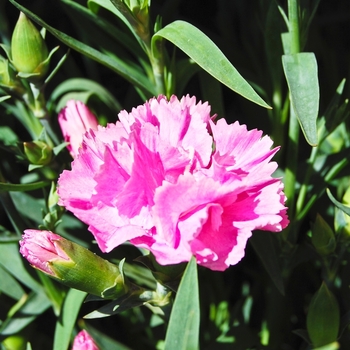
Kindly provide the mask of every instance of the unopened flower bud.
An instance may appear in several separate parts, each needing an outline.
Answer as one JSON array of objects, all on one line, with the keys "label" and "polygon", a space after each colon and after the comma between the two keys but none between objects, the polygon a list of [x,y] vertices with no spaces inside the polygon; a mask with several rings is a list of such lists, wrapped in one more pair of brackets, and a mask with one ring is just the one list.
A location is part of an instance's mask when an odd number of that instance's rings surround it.
[{"label": "unopened flower bud", "polygon": [[29,229],[24,231],[20,245],[20,252],[29,262],[32,266],[54,278],[66,285],[106,299],[115,299],[127,293],[128,289],[123,274],[117,266],[99,257],[87,249],[60,236],[49,231],[42,231]]},{"label": "unopened flower bud", "polygon": [[316,250],[320,255],[328,255],[334,251],[336,247],[336,243],[333,231],[326,221],[320,216],[322,215],[317,214],[316,220],[312,228],[312,243]]},{"label": "unopened flower bud", "polygon": [[34,141],[30,142],[24,142],[23,144],[24,148],[24,152],[27,157],[27,158],[31,164],[38,165],[45,165],[49,164],[52,158],[52,148],[50,147],[45,143],[41,141]]},{"label": "unopened flower bud", "polygon": [[95,343],[93,339],[90,335],[86,330],[81,330],[77,335],[74,340],[72,350],[99,350],[98,346]]},{"label": "unopened flower bud", "polygon": [[47,47],[43,38],[38,30],[26,16],[25,14],[21,12],[12,36],[11,49],[12,63],[20,74],[25,74],[33,81],[37,81],[44,77],[48,70],[49,56]]}]

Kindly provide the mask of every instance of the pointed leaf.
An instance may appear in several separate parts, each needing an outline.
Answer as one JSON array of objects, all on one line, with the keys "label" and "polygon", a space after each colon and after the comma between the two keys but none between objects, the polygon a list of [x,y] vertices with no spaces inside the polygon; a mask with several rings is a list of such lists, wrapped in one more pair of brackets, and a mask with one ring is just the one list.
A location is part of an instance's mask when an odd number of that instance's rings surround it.
[{"label": "pointed leaf", "polygon": [[197,350],[199,347],[199,334],[200,318],[199,299],[198,282],[196,261],[193,256],[191,260],[188,264],[181,281],[178,290],[170,317],[169,324],[167,331],[164,348],[168,350]]},{"label": "pointed leaf", "polygon": [[194,26],[184,21],[179,20],[171,23],[153,35],[152,40],[152,48],[157,40],[164,38],[168,40],[187,54],[191,58],[202,68],[219,81],[237,93],[249,100],[257,104],[266,108],[271,108],[254,90],[249,84],[239,73],[213,41],[202,32]]},{"label": "pointed leaf", "polygon": [[67,350],[69,345],[72,332],[74,326],[81,306],[87,294],[84,292],[74,289],[70,289],[64,301],[59,321],[56,324],[55,336],[54,341],[54,350]]},{"label": "pointed leaf", "polygon": [[319,107],[319,86],[317,72],[317,62],[314,53],[297,53],[299,54],[287,55],[283,55],[282,60],[284,71],[290,92],[291,102],[307,142],[312,146],[316,146],[318,144],[316,123]]},{"label": "pointed leaf", "polygon": [[21,286],[12,275],[11,275],[3,268],[2,268],[0,264],[0,292],[2,292],[10,297],[15,299],[18,300],[22,297],[25,292]]},{"label": "pointed leaf", "polygon": [[350,207],[343,204],[336,200],[329,189],[327,187],[326,191],[329,198],[337,208],[344,212],[346,214],[350,216]]},{"label": "pointed leaf", "polygon": [[19,248],[18,242],[13,243],[0,243],[0,265],[5,269],[22,283],[31,289],[37,291],[42,289],[40,284],[33,278],[25,268],[23,262],[24,261],[21,257],[19,253]]},{"label": "pointed leaf", "polygon": [[1,96],[0,99],[0,103],[6,100],[11,98],[11,96],[9,95],[5,95],[7,96]]},{"label": "pointed leaf", "polygon": [[[120,104],[117,100],[109,91],[99,84],[89,79],[81,78],[72,78],[65,81],[58,85],[52,93],[50,99],[54,101],[59,97],[73,91],[82,91],[87,92],[92,95],[93,94],[99,97],[99,99],[103,102],[112,110],[121,110],[122,108]],[[64,107],[66,100],[62,101],[62,98],[60,102],[55,111],[59,112],[60,109]]]},{"label": "pointed leaf", "polygon": [[336,341],[338,337],[340,321],[340,312],[337,300],[331,291],[326,286],[325,282],[323,282],[319,290],[313,296],[310,303],[307,315],[306,324],[308,333],[314,347],[315,348],[321,347]]}]

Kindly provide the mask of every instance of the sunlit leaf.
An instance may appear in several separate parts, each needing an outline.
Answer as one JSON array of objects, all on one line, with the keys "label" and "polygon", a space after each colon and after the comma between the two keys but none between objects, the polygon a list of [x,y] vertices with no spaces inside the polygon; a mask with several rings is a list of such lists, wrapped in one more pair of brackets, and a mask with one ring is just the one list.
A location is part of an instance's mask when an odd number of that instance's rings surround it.
[{"label": "sunlit leaf", "polygon": [[199,65],[203,69],[223,84],[247,99],[257,104],[266,108],[271,108],[254,90],[246,80],[239,73],[213,41],[197,28],[187,22],[178,20],[169,24],[153,35],[152,40],[152,47],[156,46],[156,41],[164,38],[168,40],[183,51]]},{"label": "sunlit leaf", "polygon": [[2,268],[0,264],[0,291],[12,298],[19,300],[23,295],[25,293],[23,289],[20,284],[16,281],[17,280],[3,268]]},{"label": "sunlit leaf", "polygon": [[344,212],[346,214],[350,216],[350,207],[343,204],[336,200],[329,189],[326,189],[327,194],[329,198],[337,208]]},{"label": "sunlit leaf", "polygon": [[200,319],[199,296],[197,270],[196,260],[193,256],[187,267],[180,283],[171,314],[167,331],[164,348],[168,350],[194,350],[199,349],[199,331]]},{"label": "sunlit leaf", "polygon": [[312,146],[316,146],[318,143],[316,122],[319,108],[319,86],[317,72],[317,62],[314,53],[297,53],[299,54],[287,55],[283,55],[282,60],[284,71],[290,92],[291,102],[307,142]]},{"label": "sunlit leaf", "polygon": [[0,263],[4,269],[16,278],[22,283],[31,289],[37,291],[41,289],[41,285],[31,276],[24,266],[24,259],[20,256],[19,251],[19,246],[18,242],[13,243],[0,243]]},{"label": "sunlit leaf", "polygon": [[56,324],[55,336],[54,341],[54,350],[67,350],[70,342],[72,331],[76,321],[77,316],[79,312],[81,305],[86,297],[86,293],[75,289],[70,289],[64,301],[60,316],[60,318]]}]

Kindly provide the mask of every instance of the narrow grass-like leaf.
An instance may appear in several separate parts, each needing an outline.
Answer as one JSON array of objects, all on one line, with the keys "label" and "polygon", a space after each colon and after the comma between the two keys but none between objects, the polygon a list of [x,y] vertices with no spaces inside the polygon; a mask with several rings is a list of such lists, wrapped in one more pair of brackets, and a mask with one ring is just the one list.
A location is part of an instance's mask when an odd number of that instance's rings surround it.
[{"label": "narrow grass-like leaf", "polygon": [[178,20],[169,24],[153,35],[152,40],[152,47],[156,46],[156,41],[164,38],[168,40],[183,51],[191,58],[202,68],[219,81],[237,93],[249,100],[257,104],[266,108],[271,108],[254,90],[251,86],[239,73],[213,41],[197,28],[187,22]]},{"label": "narrow grass-like leaf", "polygon": [[166,335],[164,349],[171,350],[195,350],[199,349],[199,337],[200,315],[199,300],[198,281],[196,260],[193,256],[191,260],[188,264],[181,281],[179,287],[170,317],[169,324]]},{"label": "narrow grass-like leaf", "polygon": [[71,0],[62,0],[62,1],[88,19],[103,30],[105,32],[114,39],[116,43],[121,45],[127,49],[136,56],[141,59],[141,57],[146,57],[145,53],[134,37],[130,36],[130,34],[120,29],[116,26],[111,24],[103,18],[95,14],[98,10],[99,5],[100,6],[110,11],[117,16],[131,29],[131,28],[125,18],[121,16],[117,9],[113,6],[110,0],[102,0],[88,1],[87,6],[88,4],[89,9],[80,5],[76,2]]},{"label": "narrow grass-like leaf", "polygon": [[21,286],[12,275],[11,275],[3,268],[2,268],[0,264],[0,282],[1,280],[0,287],[0,291],[12,298],[18,300],[22,297],[25,292]]},{"label": "narrow grass-like leaf", "polygon": [[14,243],[0,243],[0,265],[16,278],[22,283],[31,289],[37,291],[42,289],[41,285],[31,276],[25,268],[23,262],[24,261],[21,257],[19,253],[19,247],[18,242]]},{"label": "narrow grass-like leaf", "polygon": [[350,207],[343,204],[336,200],[329,189],[327,187],[326,191],[329,198],[337,208],[344,212],[346,214],[350,216]]},{"label": "narrow grass-like leaf", "polygon": [[5,95],[7,96],[1,96],[0,99],[0,103],[6,100],[11,98],[11,96],[9,95]]},{"label": "narrow grass-like leaf", "polygon": [[317,62],[314,53],[298,53],[291,55],[283,55],[282,60],[284,71],[290,92],[291,102],[307,142],[312,146],[317,146],[318,142],[316,122],[319,108],[319,86],[317,72]]},{"label": "narrow grass-like leaf", "polygon": [[[69,92],[76,91],[81,91],[88,92],[95,95],[111,109],[117,111],[121,109],[121,105],[109,91],[99,84],[89,79],[81,78],[74,78],[63,81],[64,82],[57,86],[51,95],[50,99],[54,101],[59,97]],[[60,105],[55,108],[57,112],[63,107],[61,102]]]},{"label": "narrow grass-like leaf", "polygon": [[132,84],[150,95],[155,95],[155,91],[153,86],[146,76],[142,73],[140,68],[130,62],[127,63],[114,57],[113,58],[87,45],[52,27],[45,22],[33,13],[13,0],[8,0],[16,7],[34,21],[45,28],[62,42],[71,48],[84,55],[104,65],[120,75]]},{"label": "narrow grass-like leaf", "polygon": [[74,289],[70,289],[65,299],[59,319],[56,325],[53,350],[67,350],[69,346],[70,341],[73,328],[75,324],[77,316],[79,312],[81,306],[87,294],[84,292]]}]

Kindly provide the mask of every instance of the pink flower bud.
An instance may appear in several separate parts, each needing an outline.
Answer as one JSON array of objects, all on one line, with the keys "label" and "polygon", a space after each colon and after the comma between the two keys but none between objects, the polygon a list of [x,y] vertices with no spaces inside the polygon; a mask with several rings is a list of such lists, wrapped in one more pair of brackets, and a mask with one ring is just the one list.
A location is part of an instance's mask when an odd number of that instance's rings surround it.
[{"label": "pink flower bud", "polygon": [[96,130],[98,125],[97,120],[95,116],[82,101],[77,101],[71,100],[67,102],[66,107],[61,110],[59,114],[58,119],[65,141],[70,143],[67,147],[71,154],[74,159],[77,156],[83,139],[83,135],[90,129]]},{"label": "pink flower bud", "polygon": [[20,252],[29,262],[34,267],[72,288],[78,289],[94,295],[107,299],[114,299],[126,294],[128,290],[127,281],[125,281],[123,273],[117,266],[103,259],[85,248],[58,235],[48,231],[33,230],[29,229],[24,231],[20,245]]},{"label": "pink flower bud", "polygon": [[78,333],[74,340],[72,350],[99,350],[93,339],[89,334],[87,331],[83,330],[82,331]]},{"label": "pink flower bud", "polygon": [[61,248],[58,244],[59,241],[63,239],[62,237],[53,233],[49,231],[26,230],[22,241],[20,241],[20,253],[28,260],[31,265],[40,270],[54,277],[58,277],[53,270],[50,262],[53,261],[60,262],[58,261],[67,262],[72,261],[69,257]]}]

